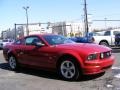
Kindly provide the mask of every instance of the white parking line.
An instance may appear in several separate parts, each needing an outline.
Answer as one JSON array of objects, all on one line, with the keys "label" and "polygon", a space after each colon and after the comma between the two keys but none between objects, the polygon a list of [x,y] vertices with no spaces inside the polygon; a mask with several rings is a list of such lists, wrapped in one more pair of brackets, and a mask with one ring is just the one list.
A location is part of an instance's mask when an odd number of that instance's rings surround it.
[{"label": "white parking line", "polygon": [[116,69],[119,70],[120,68],[120,67],[114,67],[113,65],[112,69]]},{"label": "white parking line", "polygon": [[115,78],[119,78],[120,80],[120,74],[118,74],[114,75]]},{"label": "white parking line", "polygon": [[[114,77],[120,79],[120,73],[119,73],[115,75],[114,76]],[[120,67],[112,67],[113,70],[120,70]]]}]

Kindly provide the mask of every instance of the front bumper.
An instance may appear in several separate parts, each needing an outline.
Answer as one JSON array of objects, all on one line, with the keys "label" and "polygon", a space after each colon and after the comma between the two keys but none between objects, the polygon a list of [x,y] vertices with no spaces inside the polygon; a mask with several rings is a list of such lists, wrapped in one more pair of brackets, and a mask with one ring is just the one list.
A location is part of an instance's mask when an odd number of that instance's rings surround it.
[{"label": "front bumper", "polygon": [[84,65],[83,72],[84,75],[95,74],[101,73],[104,72],[111,67],[112,67],[112,66],[114,62],[114,56],[112,56],[103,60],[90,61],[86,61]]}]

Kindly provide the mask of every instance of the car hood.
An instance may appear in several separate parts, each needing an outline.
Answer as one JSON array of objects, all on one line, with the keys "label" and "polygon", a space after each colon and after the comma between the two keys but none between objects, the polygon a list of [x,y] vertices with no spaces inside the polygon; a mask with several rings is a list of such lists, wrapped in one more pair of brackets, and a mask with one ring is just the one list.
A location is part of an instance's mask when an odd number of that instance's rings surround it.
[{"label": "car hood", "polygon": [[89,53],[96,53],[105,52],[111,50],[109,47],[104,46],[96,44],[84,43],[77,43],[73,44],[63,44],[55,46],[58,48],[63,48],[64,50],[66,49],[69,50],[67,49],[72,50],[73,50],[86,53],[86,52]]}]

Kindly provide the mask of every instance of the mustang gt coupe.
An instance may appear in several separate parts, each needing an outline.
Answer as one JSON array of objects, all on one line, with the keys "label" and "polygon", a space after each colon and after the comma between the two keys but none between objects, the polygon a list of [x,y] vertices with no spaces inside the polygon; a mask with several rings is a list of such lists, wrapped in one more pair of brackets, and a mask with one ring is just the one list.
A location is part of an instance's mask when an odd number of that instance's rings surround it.
[{"label": "mustang gt coupe", "polygon": [[16,70],[20,67],[23,66],[31,68],[41,69],[46,70],[53,71],[57,72],[60,76],[61,77],[66,80],[78,80],[83,75],[90,75],[103,73],[113,65],[114,61],[114,56],[113,56],[110,48],[108,47],[102,46],[95,44],[89,43],[91,44],[85,43],[76,43],[73,41],[60,35],[46,34],[42,34],[44,35],[30,35],[19,39],[15,42],[13,44],[7,45],[3,48],[3,54],[5,59],[8,63],[10,67],[12,70]]}]

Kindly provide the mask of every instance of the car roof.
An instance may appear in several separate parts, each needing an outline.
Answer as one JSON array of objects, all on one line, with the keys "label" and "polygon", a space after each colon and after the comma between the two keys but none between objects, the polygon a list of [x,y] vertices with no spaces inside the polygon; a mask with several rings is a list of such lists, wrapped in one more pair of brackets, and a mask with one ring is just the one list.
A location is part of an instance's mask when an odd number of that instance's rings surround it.
[{"label": "car roof", "polygon": [[53,36],[57,34],[33,34],[25,37],[34,36],[41,36],[39,37],[44,36],[50,36],[48,35]]},{"label": "car roof", "polygon": [[26,38],[32,36],[36,36],[40,37],[47,36],[53,36],[57,34],[31,34],[33,35],[25,36],[18,38],[18,40]]}]

